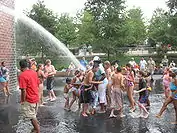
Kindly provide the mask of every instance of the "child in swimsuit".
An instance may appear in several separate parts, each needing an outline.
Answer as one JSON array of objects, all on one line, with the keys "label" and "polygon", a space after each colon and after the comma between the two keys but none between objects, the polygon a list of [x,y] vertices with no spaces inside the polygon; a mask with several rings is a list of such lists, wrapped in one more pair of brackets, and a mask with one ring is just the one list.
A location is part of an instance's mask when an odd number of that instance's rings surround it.
[{"label": "child in swimsuit", "polygon": [[148,72],[145,79],[146,79],[147,86],[148,94],[147,106],[145,107],[149,107],[150,106],[150,102],[149,97],[150,93],[152,90],[151,86],[153,85],[151,85],[153,81],[152,82],[151,74],[152,73]]},{"label": "child in swimsuit", "polygon": [[109,61],[105,61],[104,64],[104,65],[106,76],[108,80],[107,89],[106,90],[106,94],[107,106],[110,107],[111,103],[111,88],[110,87],[112,83],[111,77],[112,75],[111,76],[112,72],[111,69],[111,65]]},{"label": "child in swimsuit", "polygon": [[[70,110],[73,104],[76,100],[77,97],[79,100],[80,91],[81,90],[79,90],[83,79],[82,74],[79,70],[76,70],[74,74],[75,74],[75,76],[72,81],[72,86],[73,84],[72,90],[71,88],[73,98],[72,99],[69,105],[69,110]],[[79,105],[79,109],[80,107],[80,102],[78,103]]]},{"label": "child in swimsuit", "polygon": [[[146,118],[149,116],[149,113],[145,107],[147,105],[148,99],[148,95],[147,84],[145,78],[145,73],[141,71],[139,73],[140,78],[139,81],[139,91],[135,91],[135,93],[139,93],[139,97],[138,104],[140,110],[140,114],[137,116],[141,117]],[[143,114],[142,112],[143,109]]]},{"label": "child in swimsuit", "polygon": [[163,80],[163,84],[165,96],[166,100],[170,95],[170,84],[171,78],[169,76],[169,69],[167,69],[164,73]]},{"label": "child in swimsuit", "polygon": [[127,73],[126,77],[126,81],[127,93],[130,104],[130,112],[134,112],[135,110],[135,101],[133,97],[134,82],[134,74],[131,68],[131,65],[130,64],[126,64]]},{"label": "child in swimsuit", "polygon": [[64,97],[66,101],[65,104],[64,109],[69,110],[69,91],[72,87],[71,83],[71,79],[67,78],[66,81],[66,85],[64,87]]},{"label": "child in swimsuit", "polygon": [[39,64],[37,68],[37,71],[35,72],[37,72],[40,83],[39,86],[39,95],[40,103],[39,101],[40,106],[43,106],[45,103],[43,99],[43,91],[44,85],[43,86],[44,82],[44,81],[47,77],[47,73],[46,75],[43,70],[44,69],[44,65],[43,64]]}]

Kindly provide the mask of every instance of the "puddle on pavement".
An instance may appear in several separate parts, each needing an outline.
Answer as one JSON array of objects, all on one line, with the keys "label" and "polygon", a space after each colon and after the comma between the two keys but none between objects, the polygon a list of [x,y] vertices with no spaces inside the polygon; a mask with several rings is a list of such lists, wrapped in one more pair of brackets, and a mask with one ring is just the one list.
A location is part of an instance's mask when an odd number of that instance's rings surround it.
[{"label": "puddle on pavement", "polygon": [[[122,118],[108,119],[109,113],[108,111],[106,114],[96,114],[95,116],[91,116],[87,118],[80,117],[79,111],[74,111],[68,112],[63,109],[64,100],[62,92],[64,83],[63,84],[64,78],[58,78],[55,82],[57,83],[56,92],[57,96],[57,100],[54,102],[50,102],[45,106],[39,108],[38,119],[40,123],[41,127],[41,133],[119,133],[117,132],[124,133],[165,133],[163,132],[170,133],[176,133],[177,127],[173,125],[169,125],[170,121],[174,119],[174,110],[172,105],[169,106],[162,119],[155,118],[155,115],[159,110],[164,100],[162,92],[163,92],[161,81],[161,79],[153,82],[154,86],[152,94],[150,95],[151,105],[150,110],[150,115],[148,119],[137,118],[133,118],[128,112],[128,104],[124,104],[124,109],[126,117]],[[0,133],[29,133],[32,128],[31,123],[24,121],[19,118],[19,103],[18,105],[19,97],[19,93],[17,92],[9,99],[5,99],[1,98],[0,103]],[[44,91],[46,96],[48,92]],[[124,103],[128,103],[126,99]],[[77,110],[76,106],[73,110]]]}]

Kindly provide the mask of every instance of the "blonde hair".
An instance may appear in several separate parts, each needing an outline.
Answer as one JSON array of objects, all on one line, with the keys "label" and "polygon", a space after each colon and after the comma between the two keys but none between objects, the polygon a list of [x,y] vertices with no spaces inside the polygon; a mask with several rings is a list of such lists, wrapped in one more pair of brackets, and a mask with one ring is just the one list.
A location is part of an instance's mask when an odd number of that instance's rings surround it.
[{"label": "blonde hair", "polygon": [[105,61],[104,64],[107,65],[111,66],[110,62],[109,61]]},{"label": "blonde hair", "polygon": [[47,64],[52,61],[49,59],[47,59],[45,63]]}]

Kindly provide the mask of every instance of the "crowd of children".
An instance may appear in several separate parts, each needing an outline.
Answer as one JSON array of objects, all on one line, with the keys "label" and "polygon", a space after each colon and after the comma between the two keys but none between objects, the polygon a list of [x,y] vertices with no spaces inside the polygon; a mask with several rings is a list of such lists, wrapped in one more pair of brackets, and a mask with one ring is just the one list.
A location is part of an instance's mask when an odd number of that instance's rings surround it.
[{"label": "crowd of children", "polygon": [[[149,95],[152,90],[152,84],[153,80],[152,76],[155,63],[150,57],[150,61],[146,64],[151,64],[151,69],[147,69],[144,59],[142,59],[141,66],[140,70],[137,70],[135,63],[129,63],[124,67],[120,67],[117,63],[113,65],[108,61],[102,63],[99,57],[96,56],[86,66],[85,70],[81,69],[74,69],[74,77],[70,78],[66,78],[66,84],[64,87],[64,95],[65,101],[64,110],[71,111],[74,103],[76,102],[80,111],[81,108],[81,116],[87,117],[96,113],[105,113],[106,111],[110,111],[109,117],[112,118],[117,117],[116,113],[118,110],[119,117],[125,117],[124,106],[124,94],[127,94],[128,100],[130,104],[129,107],[129,111],[130,113],[134,112],[138,109],[135,107],[139,107],[139,114],[138,113],[137,117],[148,118],[149,114],[148,109],[147,109],[150,105]],[[56,74],[56,71],[50,60],[46,60],[46,65],[40,64],[36,67],[34,60],[30,60],[30,68],[36,71],[40,80],[39,89],[40,101],[40,105],[45,104],[43,98],[43,83],[46,78],[46,86],[48,91],[49,101],[54,101],[56,98],[55,94],[53,90],[54,75]],[[163,84],[165,95],[165,101],[160,111],[155,117],[160,118],[168,105],[168,104],[173,102],[175,109],[177,115],[177,83],[176,74],[166,67],[164,71],[163,80]],[[138,100],[136,100],[136,94],[140,95],[139,96]],[[176,121],[174,124],[177,124],[177,116]],[[73,97],[70,100],[70,95]]]},{"label": "crowd of children", "polygon": [[[75,77],[71,79],[67,78],[66,81],[66,85],[64,88],[64,96],[66,100],[65,107],[66,110],[70,110],[74,102],[78,100],[79,110],[82,104],[82,116],[86,117],[93,114],[98,113],[104,113],[110,110],[110,117],[118,117],[115,114],[115,110],[119,111],[119,116],[124,118],[125,114],[123,110],[123,106],[124,94],[126,93],[130,104],[129,108],[129,112],[135,112],[137,105],[139,108],[139,113],[136,117],[148,118],[149,114],[148,109],[150,105],[149,95],[152,90],[153,74],[153,67],[155,64],[151,57],[147,64],[151,62],[151,69],[146,69],[145,65],[141,70],[134,69],[134,67],[129,63],[124,67],[121,68],[117,65],[113,65],[108,61],[106,61],[102,64],[99,57],[94,57],[90,64],[89,63],[85,72],[79,69],[75,71]],[[177,116],[177,83],[176,74],[172,72],[167,66],[164,70],[163,80],[163,84],[165,96],[165,101],[160,111],[155,117],[160,118],[162,114],[165,110],[169,103],[173,102],[175,110]],[[72,92],[73,97],[71,101],[69,101],[69,93]],[[137,101],[135,100],[136,94],[139,94],[139,97]],[[177,124],[177,117],[176,120],[173,124]]]},{"label": "crowd of children", "polygon": [[[77,69],[74,74],[75,75],[73,79],[67,78],[66,80],[66,84],[64,88],[64,97],[66,101],[64,108],[70,112],[72,106],[75,101],[78,101],[79,110],[82,104],[82,116],[86,117],[91,114],[100,113],[104,113],[108,110],[111,110],[110,117],[117,117],[114,112],[117,110],[119,111],[119,116],[124,118],[123,108],[124,92],[127,92],[128,99],[130,103],[129,111],[133,113],[136,109],[136,105],[138,105],[140,109],[139,117],[147,118],[149,114],[146,108],[150,105],[149,98],[149,94],[151,90],[150,81],[151,83],[151,73],[143,71],[138,71],[138,72],[133,69],[132,65],[128,63],[126,67],[122,68],[117,65],[111,65],[110,61],[105,61],[102,65],[100,58],[99,57],[95,57],[88,66],[86,71],[84,71]],[[139,99],[137,102],[134,98],[134,94],[139,93]],[[72,94],[72,99],[70,102],[69,95],[70,91]],[[139,85],[139,90],[135,89]]]},{"label": "crowd of children", "polygon": [[[127,94],[128,100],[130,104],[129,107],[129,112],[133,114],[137,109],[137,105],[139,108],[139,113],[136,117],[148,118],[149,115],[148,108],[150,105],[149,95],[152,90],[153,74],[155,63],[151,57],[147,64],[143,57],[140,64],[140,69],[137,69],[136,61],[132,61],[124,67],[120,67],[117,63],[111,64],[108,60],[102,63],[99,57],[96,56],[88,64],[84,61],[86,65],[84,70],[80,68],[72,70],[74,73],[74,77],[70,78],[66,78],[66,84],[64,87],[64,94],[65,102],[64,109],[68,111],[72,110],[72,105],[76,102],[81,113],[82,117],[87,117],[96,113],[105,113],[110,110],[109,118],[114,118],[119,116],[120,118],[125,117],[124,106],[124,94]],[[43,99],[43,88],[44,80],[46,80],[46,88],[48,91],[48,97],[50,101],[55,101],[56,97],[53,89],[54,77],[56,73],[55,67],[51,64],[51,60],[46,60],[45,65],[36,63],[35,59],[29,59],[25,60],[21,60],[19,64],[20,64],[21,73],[19,76],[19,85],[21,92],[21,111],[24,117],[30,118],[32,124],[37,132],[41,132],[36,117],[38,109],[38,104],[42,107],[45,103]],[[173,103],[175,111],[176,116],[176,120],[171,124],[177,124],[177,80],[176,75],[170,68],[166,67],[164,70],[163,80],[163,84],[165,96],[165,101],[156,117],[160,119],[167,106],[171,103]],[[0,69],[0,83],[4,86],[4,95],[10,95],[8,87],[8,78],[9,80],[8,70],[5,65],[5,62],[2,62]],[[136,99],[136,94],[138,94],[140,98]],[[72,95],[72,99],[70,101],[70,94]]]}]

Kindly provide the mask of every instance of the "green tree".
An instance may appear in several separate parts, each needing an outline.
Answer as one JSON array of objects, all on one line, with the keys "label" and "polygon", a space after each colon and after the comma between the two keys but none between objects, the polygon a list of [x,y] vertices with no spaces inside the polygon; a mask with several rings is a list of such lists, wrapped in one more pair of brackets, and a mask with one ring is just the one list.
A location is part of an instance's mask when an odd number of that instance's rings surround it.
[{"label": "green tree", "polygon": [[[44,37],[44,33],[41,33],[40,29],[38,29],[34,28],[34,25],[30,25],[29,23],[31,22],[26,22],[22,20],[18,20],[16,27],[16,36],[17,48],[19,52],[20,55],[28,55],[26,54],[35,55],[41,55],[42,60],[44,60],[44,55],[51,56],[57,54],[50,51],[49,52],[50,47],[51,49],[53,48],[49,46],[51,42]],[[38,1],[37,3],[33,5],[32,9],[30,11],[26,12],[26,15],[41,25],[47,30],[51,33],[54,34],[56,31],[57,17],[52,11],[45,7],[43,1]]]},{"label": "green tree", "polygon": [[57,27],[57,32],[55,34],[56,37],[67,46],[72,46],[76,44],[76,24],[74,24],[74,19],[71,17],[69,17],[69,14],[62,14],[59,18],[57,24],[56,29]]},{"label": "green tree", "polygon": [[32,19],[34,20],[41,25],[48,31],[52,34],[54,35],[56,32],[57,31],[56,24],[58,22],[58,18],[56,14],[54,14],[54,12],[46,7],[44,3],[44,2],[39,0],[36,4],[33,5],[31,10],[28,13],[27,11],[27,16],[28,16]]},{"label": "green tree", "polygon": [[44,33],[39,29],[35,27],[33,27],[34,25],[26,23],[27,22],[20,19],[16,22],[16,41],[17,51],[18,55],[23,56],[21,55],[26,55],[28,54],[32,56],[37,56],[35,55],[41,56],[42,61],[44,61],[44,55],[49,56],[56,57],[56,54],[61,54],[57,52],[56,51],[53,46],[54,46],[53,42],[47,37],[46,37],[45,33]]},{"label": "green tree", "polygon": [[177,0],[168,0],[167,3],[168,8],[169,7],[171,12],[177,12]]},{"label": "green tree", "polygon": [[77,35],[77,43],[81,45],[82,44],[93,44],[95,40],[95,33],[94,35],[95,29],[95,25],[93,19],[94,19],[92,15],[92,14],[87,11],[86,11],[82,12],[82,13],[78,15],[78,19],[77,30],[78,28]]},{"label": "green tree", "polygon": [[143,13],[141,9],[139,8],[134,8],[132,9],[131,9],[127,12],[125,24],[124,28],[125,28],[127,32],[126,33],[126,39],[125,39],[127,44],[135,44],[140,45],[138,44],[143,44],[143,43],[146,39],[146,30],[145,21],[143,17]]},{"label": "green tree", "polygon": [[170,10],[169,15],[170,15],[169,18],[169,33],[171,44],[176,47],[177,45],[177,0],[168,0],[167,3],[168,6]]},{"label": "green tree", "polygon": [[160,42],[164,43],[162,44],[166,44],[170,43],[169,36],[169,32],[168,34],[169,28],[169,18],[168,13],[166,13],[163,9],[159,8],[157,8],[154,12],[152,17],[150,21],[150,24],[148,28],[148,36],[150,40],[155,41],[155,43]]},{"label": "green tree", "polygon": [[89,12],[90,12],[93,17],[94,22],[95,26],[95,33],[96,41],[94,47],[102,51],[107,53],[109,59],[110,54],[115,53],[117,53],[117,49],[124,44],[124,38],[123,40],[124,34],[124,29],[122,29],[124,22],[123,13],[125,8],[124,3],[126,1],[122,0],[87,0],[86,5],[85,3],[86,7],[85,10]]}]

